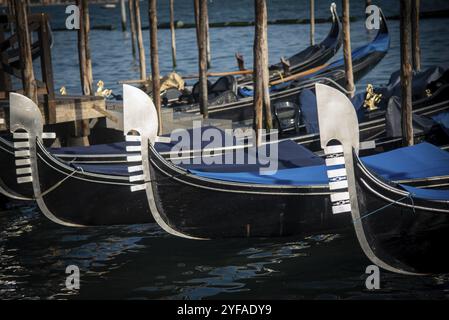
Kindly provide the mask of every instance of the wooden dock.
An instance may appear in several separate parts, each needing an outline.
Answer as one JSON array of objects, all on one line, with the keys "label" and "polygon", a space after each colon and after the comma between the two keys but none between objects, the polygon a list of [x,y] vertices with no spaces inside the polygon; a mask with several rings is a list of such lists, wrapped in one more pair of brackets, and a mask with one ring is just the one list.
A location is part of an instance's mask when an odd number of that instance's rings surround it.
[{"label": "wooden dock", "polygon": [[[87,68],[81,68],[81,76],[84,95],[80,96],[56,95],[54,85],[51,52],[51,45],[53,41],[53,37],[48,15],[44,14],[30,14],[26,4],[20,1],[14,1],[9,14],[0,15],[0,117],[5,120],[0,126],[0,130],[7,130],[9,119],[8,113],[9,103],[9,93],[14,92],[24,94],[37,103],[42,113],[44,124],[49,125],[59,124],[66,127],[69,136],[81,138],[82,144],[88,143],[87,137],[89,133],[89,120],[107,117],[105,97],[93,96],[92,83],[92,72],[90,66],[90,55],[88,45],[89,20],[87,8],[83,12],[86,23],[82,25],[80,52],[84,60],[79,62]],[[36,79],[33,65],[35,60],[40,60],[40,64],[42,79]],[[12,78],[20,78],[22,85],[18,88],[13,86]]]},{"label": "wooden dock", "polygon": [[[88,96],[56,96],[54,102],[54,107],[48,109],[43,99],[39,99],[39,107],[41,110],[46,125],[59,124],[76,121],[93,119],[98,118],[102,118],[106,116],[106,103],[104,97]],[[0,100],[0,118],[4,118],[7,122],[3,125],[0,125],[0,130],[8,130],[9,99],[4,100]]]}]

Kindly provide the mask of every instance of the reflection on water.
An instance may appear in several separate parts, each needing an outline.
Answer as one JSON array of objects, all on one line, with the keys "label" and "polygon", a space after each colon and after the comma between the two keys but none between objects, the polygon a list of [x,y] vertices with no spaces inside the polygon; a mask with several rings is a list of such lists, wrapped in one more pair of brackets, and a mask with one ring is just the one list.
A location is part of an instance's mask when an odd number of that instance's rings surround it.
[{"label": "reflection on water", "polygon": [[[165,234],[155,225],[144,225],[75,229],[54,225],[39,215],[34,207],[23,207],[18,210],[2,212],[0,218],[2,227],[0,245],[0,298],[5,299],[27,298],[72,299],[96,298],[141,299],[205,299],[210,298],[323,299],[423,298],[444,299],[449,297],[449,278],[445,276],[412,278],[381,272],[381,290],[372,293],[365,289],[365,269],[369,262],[360,251],[352,235],[324,235],[306,238],[217,240],[213,241],[191,241],[174,238]],[[73,292],[65,288],[65,268],[69,265],[77,265],[81,271],[81,289]]]}]

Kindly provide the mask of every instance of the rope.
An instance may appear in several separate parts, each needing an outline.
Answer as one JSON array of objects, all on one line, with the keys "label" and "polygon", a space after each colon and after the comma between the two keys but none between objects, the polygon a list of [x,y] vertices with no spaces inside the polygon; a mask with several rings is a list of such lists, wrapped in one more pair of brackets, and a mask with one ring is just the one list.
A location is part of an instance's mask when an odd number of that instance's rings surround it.
[{"label": "rope", "polygon": [[74,171],[69,175],[68,175],[51,187],[44,192],[40,194],[43,198],[45,196],[59,187],[68,179],[74,175],[74,174],[79,171]]},{"label": "rope", "polygon": [[[67,180],[72,177],[77,173],[80,172],[80,173],[84,173],[84,169],[81,167],[76,166],[74,171],[69,174],[66,174],[60,171],[59,172],[64,175],[65,175],[65,177],[51,187],[49,188],[45,191],[41,193],[41,196],[44,197],[58,188]],[[144,180],[143,182],[138,184],[126,183],[116,183],[108,182],[107,184],[117,185],[124,186],[132,186],[149,183],[154,181],[156,180]],[[160,178],[158,181],[162,181],[170,179],[188,175],[187,171],[186,173],[181,173],[173,175],[169,175],[165,177]],[[96,181],[92,180],[88,180],[89,182],[94,183],[99,183]],[[99,182],[102,183],[104,182]]]},{"label": "rope", "polygon": [[413,198],[411,193],[408,193],[407,195],[393,202],[386,205],[371,212],[364,215],[361,215],[360,218],[356,219],[353,220],[353,224],[354,224],[370,216],[380,212],[385,209],[399,202],[408,198],[411,200],[413,211],[415,214],[415,207]]}]

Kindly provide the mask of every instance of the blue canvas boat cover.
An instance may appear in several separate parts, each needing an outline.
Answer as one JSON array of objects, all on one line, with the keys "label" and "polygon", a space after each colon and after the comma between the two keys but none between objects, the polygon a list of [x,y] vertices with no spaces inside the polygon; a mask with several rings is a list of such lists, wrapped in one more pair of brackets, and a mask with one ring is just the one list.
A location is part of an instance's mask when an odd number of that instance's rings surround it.
[{"label": "blue canvas boat cover", "polygon": [[447,189],[422,189],[401,184],[401,188],[402,187],[414,198],[429,200],[444,201],[449,201],[449,190]]},{"label": "blue canvas boat cover", "polygon": [[[422,143],[417,145],[398,149],[380,154],[375,155],[362,158],[363,163],[369,168],[379,175],[388,180],[398,181],[412,179],[417,179],[449,175],[449,153],[438,148],[428,143]],[[202,177],[226,181],[257,184],[268,184],[300,186],[309,185],[322,185],[328,183],[325,165],[315,165],[281,169],[271,175],[262,175],[257,170],[237,172],[236,165],[233,172],[224,171],[220,172],[215,171],[210,168],[206,169],[190,169],[191,172]]]},{"label": "blue canvas boat cover", "polygon": [[448,136],[449,134],[449,112],[442,112],[432,117],[433,120],[437,122],[446,133]]},{"label": "blue canvas boat cover", "polygon": [[58,156],[61,155],[110,155],[125,154],[126,147],[125,142],[116,142],[118,143],[102,144],[85,147],[73,147],[53,148],[49,148],[48,151],[54,155]]},{"label": "blue canvas boat cover", "polygon": [[[260,174],[261,164],[254,164],[228,165],[224,164],[218,165],[195,164],[182,166],[190,172],[200,177],[232,182],[254,184],[296,186],[326,185],[328,181],[326,170],[322,159],[317,157],[311,152],[305,148],[292,142],[283,141],[279,145],[279,169],[273,174]],[[369,168],[385,179],[397,181],[449,175],[449,153],[427,143],[416,145],[362,158],[363,163]],[[122,164],[112,165],[77,165],[72,165],[85,171],[115,175],[128,176],[127,166]],[[442,197],[439,193],[434,197]],[[419,191],[415,194],[423,195]]]}]

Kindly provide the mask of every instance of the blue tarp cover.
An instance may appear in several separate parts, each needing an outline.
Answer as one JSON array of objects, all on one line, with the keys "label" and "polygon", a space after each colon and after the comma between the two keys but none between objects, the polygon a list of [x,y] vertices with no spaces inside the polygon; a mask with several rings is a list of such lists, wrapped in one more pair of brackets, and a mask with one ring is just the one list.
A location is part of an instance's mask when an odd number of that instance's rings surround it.
[{"label": "blue tarp cover", "polygon": [[[294,185],[298,186],[327,184],[326,167],[322,164],[323,160],[315,156],[308,150],[293,143],[280,143],[279,148],[279,170],[273,175],[261,175],[259,169],[264,166],[257,164],[230,165],[224,164],[218,165],[194,164],[182,166],[198,176],[226,181],[248,183],[286,185]],[[449,153],[438,148],[428,143],[423,143],[416,145],[362,158],[363,163],[370,169],[386,179],[398,181],[410,179],[416,179],[449,175]],[[128,176],[127,166],[122,164],[112,165],[77,165],[87,171]]]},{"label": "blue tarp cover", "polygon": [[401,185],[403,188],[411,194],[413,198],[417,198],[421,199],[432,200],[449,201],[449,190],[439,189],[420,189],[418,188],[405,185]]},{"label": "blue tarp cover", "polygon": [[[399,181],[409,179],[415,179],[449,175],[449,153],[427,143],[422,143],[417,145],[403,148],[367,157],[361,158],[364,164],[385,179]],[[327,184],[328,180],[326,173],[326,167],[322,165],[277,170],[274,175],[260,175],[258,171],[246,172],[216,172],[196,170],[189,170],[193,173],[202,177],[234,182],[263,184],[292,185],[297,186]]]}]

